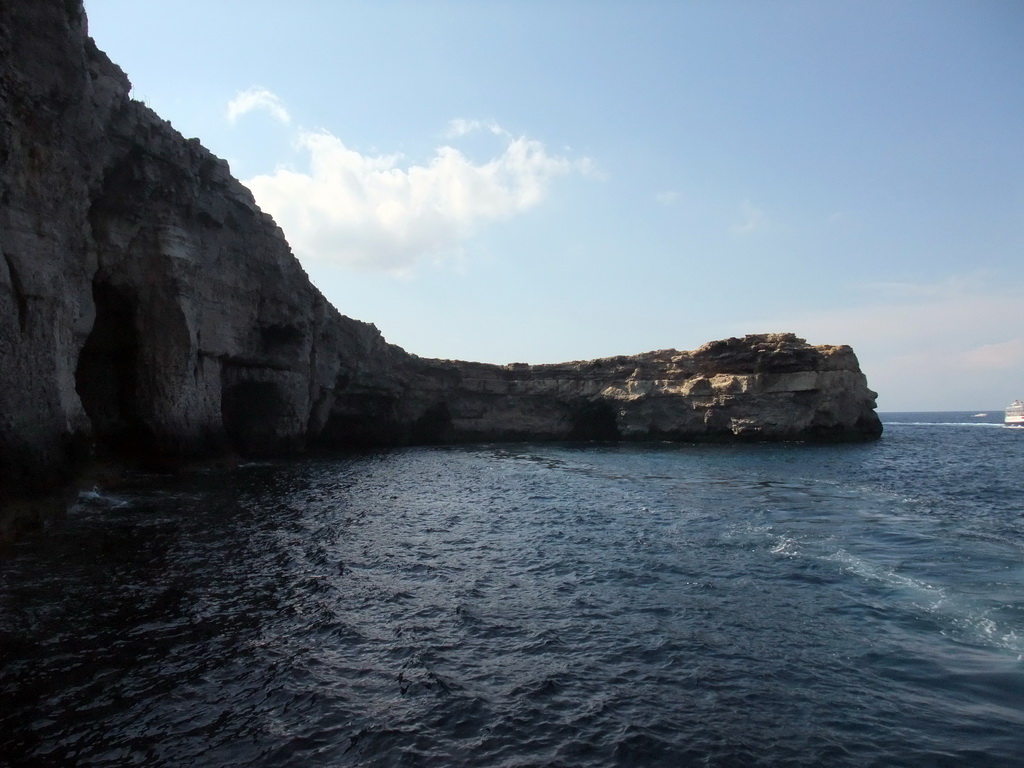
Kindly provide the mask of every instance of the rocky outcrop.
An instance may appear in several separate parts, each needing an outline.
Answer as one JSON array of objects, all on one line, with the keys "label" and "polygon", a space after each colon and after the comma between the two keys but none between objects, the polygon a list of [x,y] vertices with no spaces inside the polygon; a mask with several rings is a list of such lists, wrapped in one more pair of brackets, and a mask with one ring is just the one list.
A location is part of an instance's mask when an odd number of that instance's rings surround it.
[{"label": "rocky outcrop", "polygon": [[385,342],[374,326],[341,316],[310,283],[280,231],[220,160],[129,96],[130,81],[88,38],[81,0],[6,0],[0,7],[0,500],[0,538],[64,504],[63,492],[86,457],[97,455],[173,460],[228,453],[281,454],[313,445],[326,447],[510,439],[865,439],[880,434],[873,398],[848,347],[812,347],[790,335],[765,335],[715,342],[692,353],[669,351],[560,365],[490,365],[421,359]]},{"label": "rocky outcrop", "polygon": [[446,361],[417,361],[407,380],[414,384],[405,398],[401,419],[407,424],[419,425],[418,436],[431,442],[498,440],[669,440],[684,441],[843,440],[876,438],[882,430],[874,409],[875,394],[869,390],[854,353],[848,346],[812,346],[791,334],[763,334],[712,342],[693,352],[666,351],[563,364],[494,366]]}]

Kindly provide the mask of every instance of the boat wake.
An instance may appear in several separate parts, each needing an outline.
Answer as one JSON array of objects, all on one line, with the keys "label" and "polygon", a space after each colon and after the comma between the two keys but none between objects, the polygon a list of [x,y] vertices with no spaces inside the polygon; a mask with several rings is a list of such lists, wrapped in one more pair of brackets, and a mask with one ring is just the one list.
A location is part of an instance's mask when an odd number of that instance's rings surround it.
[{"label": "boat wake", "polygon": [[884,421],[882,425],[889,426],[917,426],[940,427],[970,427],[993,428],[1002,428],[1009,425],[1004,425],[999,423],[981,422],[945,422],[923,421]]}]

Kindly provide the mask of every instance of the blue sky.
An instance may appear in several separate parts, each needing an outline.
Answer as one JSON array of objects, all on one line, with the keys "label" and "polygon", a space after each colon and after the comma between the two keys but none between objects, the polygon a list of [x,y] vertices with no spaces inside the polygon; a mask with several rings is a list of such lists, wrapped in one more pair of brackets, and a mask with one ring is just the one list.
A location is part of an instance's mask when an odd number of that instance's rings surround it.
[{"label": "blue sky", "polygon": [[92,37],[133,79],[133,95],[225,159],[282,227],[314,283],[346,315],[375,323],[387,339],[418,355],[495,362],[555,362],[668,348],[692,349],[709,340],[757,332],[792,331],[814,343],[852,344],[884,410],[993,409],[1024,395],[1024,6],[1016,0],[640,2],[590,0],[450,2],[353,2],[254,0],[85,0]]}]

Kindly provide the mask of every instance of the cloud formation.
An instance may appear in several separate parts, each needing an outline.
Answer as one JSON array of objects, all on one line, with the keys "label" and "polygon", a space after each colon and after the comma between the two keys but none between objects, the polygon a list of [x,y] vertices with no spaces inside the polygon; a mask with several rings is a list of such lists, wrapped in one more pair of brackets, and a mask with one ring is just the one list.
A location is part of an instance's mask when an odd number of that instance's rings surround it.
[{"label": "cloud formation", "polygon": [[963,355],[965,363],[971,367],[983,370],[1001,370],[1024,366],[1024,337],[1019,337],[1007,341],[984,345],[970,350]]},{"label": "cloud formation", "polygon": [[869,385],[880,393],[882,410],[918,410],[941,409],[942,403],[959,401],[962,408],[991,407],[1016,395],[1024,369],[1024,339],[1017,330],[1024,326],[1024,305],[1010,287],[995,284],[983,274],[967,274],[932,283],[879,283],[864,287],[875,299],[859,306],[785,314],[755,324],[760,328],[792,330],[814,343],[847,343],[853,346],[869,379]]},{"label": "cloud formation", "polygon": [[286,124],[290,122],[290,116],[280,99],[273,93],[265,88],[257,87],[252,87],[239,93],[228,103],[227,114],[228,122],[235,123],[242,116],[254,110],[264,110],[281,122]]},{"label": "cloud formation", "polygon": [[763,227],[768,220],[766,215],[763,210],[756,206],[750,200],[745,200],[741,202],[742,222],[736,227],[736,231],[741,234],[747,234]]},{"label": "cloud formation", "polygon": [[459,118],[450,121],[447,129],[445,133],[446,137],[451,139],[458,138],[477,131],[484,130],[496,135],[502,135],[509,136],[508,132],[502,129],[500,125],[493,121],[468,120]]},{"label": "cloud formation", "polygon": [[525,212],[543,200],[554,178],[575,172],[589,173],[589,160],[574,161],[549,153],[539,141],[510,135],[495,124],[453,120],[447,132],[450,139],[478,130],[488,130],[504,144],[499,154],[484,163],[473,162],[452,145],[440,146],[426,164],[404,164],[401,154],[369,155],[347,147],[339,138],[325,131],[302,133],[297,142],[308,157],[308,172],[281,168],[270,174],[257,176],[246,181],[261,207],[276,219],[300,259],[314,259],[348,267],[404,273],[424,258],[439,258],[457,252],[459,245],[483,224]]}]

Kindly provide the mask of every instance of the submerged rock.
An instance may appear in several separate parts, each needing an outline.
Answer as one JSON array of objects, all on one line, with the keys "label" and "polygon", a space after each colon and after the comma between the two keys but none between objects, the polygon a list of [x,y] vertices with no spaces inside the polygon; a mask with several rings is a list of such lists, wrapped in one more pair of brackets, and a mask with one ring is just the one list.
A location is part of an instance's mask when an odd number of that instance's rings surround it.
[{"label": "submerged rock", "polygon": [[130,97],[130,80],[91,42],[80,0],[6,0],[0,7],[0,528],[0,540],[63,505],[76,472],[93,455],[163,462],[225,454],[283,454],[311,446],[338,447],[488,440],[712,440],[871,439],[882,433],[871,392],[849,347],[813,347],[790,334],[759,335],[710,343],[693,352],[666,351],[557,365],[490,365],[418,358],[385,341],[374,326],[344,317],[312,286],[274,221],[258,208],[249,190],[232,177],[226,163]]}]

